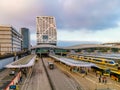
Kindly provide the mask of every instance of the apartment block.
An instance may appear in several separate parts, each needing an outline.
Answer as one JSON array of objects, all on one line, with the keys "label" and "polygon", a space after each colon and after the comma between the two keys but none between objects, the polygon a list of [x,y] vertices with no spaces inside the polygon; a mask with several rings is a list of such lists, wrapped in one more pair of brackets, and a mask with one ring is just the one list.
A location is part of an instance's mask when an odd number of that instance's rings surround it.
[{"label": "apartment block", "polygon": [[15,30],[16,29],[11,26],[8,26],[0,25],[0,54],[4,54],[11,53],[19,51],[21,51],[21,47],[22,37],[20,33]]},{"label": "apartment block", "polygon": [[51,16],[38,16],[36,20],[37,26],[37,45],[44,44],[56,45],[57,43],[57,34],[56,27],[55,18]]}]

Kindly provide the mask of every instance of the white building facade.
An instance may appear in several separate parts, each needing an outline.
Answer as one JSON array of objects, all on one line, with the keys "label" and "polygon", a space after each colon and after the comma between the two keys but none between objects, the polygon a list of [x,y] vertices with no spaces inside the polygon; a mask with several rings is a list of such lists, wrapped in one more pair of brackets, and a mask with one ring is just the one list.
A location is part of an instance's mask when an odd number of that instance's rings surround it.
[{"label": "white building facade", "polygon": [[20,33],[15,30],[12,26],[2,26],[1,24],[0,29],[0,54],[13,53],[14,52],[21,51],[21,47],[22,37]]},{"label": "white building facade", "polygon": [[51,16],[38,16],[36,20],[37,28],[37,45],[44,44],[56,45],[57,43],[57,34],[56,27],[55,18]]}]

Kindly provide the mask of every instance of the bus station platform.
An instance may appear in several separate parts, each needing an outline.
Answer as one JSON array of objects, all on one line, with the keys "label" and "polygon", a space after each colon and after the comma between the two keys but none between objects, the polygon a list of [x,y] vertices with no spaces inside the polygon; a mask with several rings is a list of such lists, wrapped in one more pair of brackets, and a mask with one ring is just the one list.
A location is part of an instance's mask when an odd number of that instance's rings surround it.
[{"label": "bus station platform", "polygon": [[77,61],[72,59],[61,57],[60,57],[53,55],[49,55],[50,57],[56,59],[56,60],[61,62],[69,66],[78,67],[92,67],[93,66],[98,67],[93,63],[81,61]]},{"label": "bus station platform", "polygon": [[35,61],[36,55],[29,55],[27,56],[22,58],[16,61],[9,64],[4,67],[6,68],[21,68],[30,67],[34,65]]},{"label": "bus station platform", "polygon": [[[2,85],[3,86],[0,86],[2,88],[4,88],[4,90],[9,90],[9,88],[13,86],[16,87],[17,87],[18,84],[20,84],[20,82],[24,81],[21,79],[26,79],[28,75],[32,72],[32,67],[34,66],[36,58],[36,55],[32,54],[33,55],[29,55],[22,58],[9,64],[4,67],[12,70],[11,71],[5,78],[5,79],[2,80],[5,81]],[[7,81],[6,79],[7,77]]]}]

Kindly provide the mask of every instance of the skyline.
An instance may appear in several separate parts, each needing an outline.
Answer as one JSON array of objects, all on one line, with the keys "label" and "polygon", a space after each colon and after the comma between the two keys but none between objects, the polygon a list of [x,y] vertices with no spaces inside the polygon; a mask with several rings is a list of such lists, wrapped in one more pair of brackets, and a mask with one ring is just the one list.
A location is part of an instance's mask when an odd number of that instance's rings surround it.
[{"label": "skyline", "polygon": [[18,31],[21,27],[25,27],[30,29],[31,35],[31,41],[33,45],[36,45],[36,17],[39,16],[54,16],[56,20],[57,30],[57,37],[58,41],[77,41],[75,42],[82,41],[101,42],[120,42],[120,31],[119,33],[120,27],[120,9],[119,11],[120,5],[119,7],[120,1],[118,0],[105,0],[107,1],[101,0],[54,0],[50,2],[49,0],[30,0],[32,1],[26,0],[9,0],[11,1],[5,0],[0,0],[0,12],[1,10],[0,17],[0,24],[7,25],[11,25],[17,29]]}]

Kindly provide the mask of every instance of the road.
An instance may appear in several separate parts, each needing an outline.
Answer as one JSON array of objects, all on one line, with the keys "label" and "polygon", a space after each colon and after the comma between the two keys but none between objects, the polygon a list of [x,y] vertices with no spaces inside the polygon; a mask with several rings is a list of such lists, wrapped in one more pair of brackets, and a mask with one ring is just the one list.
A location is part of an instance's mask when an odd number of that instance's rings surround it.
[{"label": "road", "polygon": [[63,72],[69,73],[68,74],[72,77],[82,86],[83,90],[88,90],[103,89],[104,88],[105,89],[109,88],[113,90],[120,90],[120,83],[117,82],[112,80],[108,77],[107,78],[108,82],[107,80],[107,84],[103,83],[99,83],[98,77],[100,76],[98,76],[96,77],[95,73],[91,71],[88,73],[89,74],[83,77],[83,75],[77,72],[71,72],[68,67],[68,66],[62,64],[57,62],[58,63],[55,63],[59,69],[60,68]]},{"label": "road", "polygon": [[45,70],[43,66],[43,64],[41,60],[40,58],[37,63],[34,65],[32,74],[31,75],[31,76],[27,82],[23,84],[28,84],[26,85],[20,90],[51,90],[51,88],[46,74]]},{"label": "road", "polygon": [[9,82],[9,79],[5,77],[9,76],[10,72],[10,69],[5,69],[1,71],[0,72],[0,90],[1,90],[7,86],[7,84],[5,83]]},{"label": "road", "polygon": [[[99,82],[98,77],[100,76],[96,76],[96,74],[94,72],[90,71],[89,72],[84,78],[83,75],[77,72],[72,72],[70,71],[68,66],[64,65],[63,64],[58,62],[54,62],[55,66],[55,69],[51,70],[48,67],[48,61],[52,61],[53,63],[53,60],[49,58],[43,58],[43,61],[45,65],[48,72],[49,76],[54,88],[54,90],[91,90],[100,89],[107,88],[105,89],[109,88],[113,90],[119,90],[120,86],[120,82],[119,84],[118,82],[111,80],[108,76],[107,81],[108,79],[107,84],[103,83],[99,83],[98,80]],[[25,84],[24,82],[25,88],[20,89],[23,90],[52,90],[47,76],[41,60],[41,58],[35,65],[33,68],[33,74],[32,72],[31,76]]]},{"label": "road", "polygon": [[10,69],[6,69],[0,72],[0,80],[2,80],[5,76],[9,75],[11,70]]},{"label": "road", "polygon": [[64,73],[56,67],[54,68],[56,69],[50,70],[48,67],[48,61],[50,61],[50,58],[44,58],[43,60],[45,64],[45,65],[47,68],[48,73],[52,82],[54,86],[55,90],[83,90],[79,87],[81,86],[71,77],[66,73]]}]

